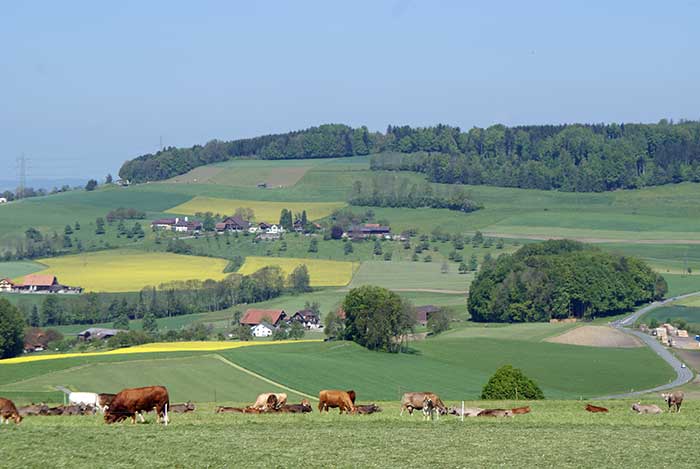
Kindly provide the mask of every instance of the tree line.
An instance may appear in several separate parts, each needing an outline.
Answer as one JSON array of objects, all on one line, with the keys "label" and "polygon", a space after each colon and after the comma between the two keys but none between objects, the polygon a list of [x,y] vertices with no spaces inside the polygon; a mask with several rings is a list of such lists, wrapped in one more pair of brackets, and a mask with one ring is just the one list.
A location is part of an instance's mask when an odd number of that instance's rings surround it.
[{"label": "tree line", "polygon": [[487,322],[530,322],[573,317],[587,319],[615,314],[629,310],[638,304],[663,298],[668,289],[666,281],[642,261],[636,258],[606,253],[592,246],[569,240],[560,240],[526,245],[512,255],[502,255],[494,260],[485,260],[470,289],[468,308],[473,320]]},{"label": "tree line", "polygon": [[250,275],[231,274],[221,281],[209,280],[192,280],[164,283],[157,287],[149,286],[143,288],[138,294],[110,299],[96,293],[88,293],[78,296],[46,295],[41,306],[20,304],[27,326],[40,327],[74,324],[92,324],[114,322],[116,327],[122,327],[133,319],[147,319],[148,315],[155,319],[211,311],[218,311],[240,304],[254,303],[275,298],[285,293],[302,293],[310,290],[309,277],[307,267],[302,264],[287,276],[278,266],[265,267]]},{"label": "tree line", "polygon": [[353,188],[349,200],[349,204],[361,206],[421,208],[421,207],[444,208],[457,211],[470,212],[483,208],[480,204],[472,200],[469,195],[463,188],[456,186],[452,187],[434,186],[424,181],[416,183],[406,178],[390,174],[376,174],[366,181],[356,180],[353,184]]},{"label": "tree line", "polygon": [[692,121],[671,122],[662,119],[658,124],[594,124],[507,126],[499,125],[462,131],[459,127],[440,125],[429,127],[389,126],[385,133],[368,131],[366,127],[354,128],[339,124],[323,125],[299,131],[224,142],[215,140],[206,144],[182,149],[170,147],[154,154],[146,154],[125,163],[120,170],[120,177],[136,182],[164,179],[184,173],[196,167],[233,158],[248,157],[267,159],[285,159],[331,157],[376,154],[372,160],[372,169],[407,170],[424,172],[433,182],[473,184],[586,192],[633,188],[686,181],[700,182],[700,122]]}]

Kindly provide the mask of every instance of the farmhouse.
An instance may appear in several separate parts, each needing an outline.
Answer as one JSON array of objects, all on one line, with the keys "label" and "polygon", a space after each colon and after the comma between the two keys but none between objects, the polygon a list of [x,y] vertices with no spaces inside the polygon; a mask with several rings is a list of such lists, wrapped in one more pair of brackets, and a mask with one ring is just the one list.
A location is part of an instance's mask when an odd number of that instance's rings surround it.
[{"label": "farmhouse", "polygon": [[416,319],[419,324],[423,326],[427,325],[429,319],[431,315],[438,312],[439,308],[433,305],[425,305],[423,306],[419,306],[415,308],[416,315]]},{"label": "farmhouse", "polygon": [[286,320],[287,316],[284,310],[248,309],[240,320],[241,325],[255,326],[265,322],[269,323],[271,326],[276,327],[282,322]]},{"label": "farmhouse", "polygon": [[315,329],[320,328],[320,319],[318,315],[314,311],[310,310],[300,310],[295,313],[289,318],[289,322],[298,322],[302,324],[306,329]]},{"label": "farmhouse", "polygon": [[391,230],[390,227],[377,224],[365,224],[361,225],[357,225],[350,228],[345,235],[347,237],[354,240],[359,240],[373,237],[390,239],[391,235],[390,234]]},{"label": "farmhouse", "polygon": [[58,282],[57,276],[46,274],[30,274],[25,276],[22,284],[15,284],[13,288],[9,291],[24,293],[49,293],[76,294],[82,292],[82,287],[73,287],[62,285]]},{"label": "farmhouse", "polygon": [[233,232],[239,232],[248,230],[252,224],[238,216],[225,218],[222,222],[216,223],[215,228],[217,232],[222,232],[226,231]]},{"label": "farmhouse", "polygon": [[251,332],[254,337],[268,337],[272,335],[275,327],[267,322],[263,322],[256,325],[251,328]]},{"label": "farmhouse", "polygon": [[0,292],[9,292],[14,290],[15,286],[14,282],[11,279],[7,278],[3,278],[5,279],[0,279]]},{"label": "farmhouse", "polygon": [[127,332],[119,329],[97,328],[89,328],[77,334],[78,339],[85,341],[100,340],[106,340],[116,335],[120,332]]},{"label": "farmhouse", "polygon": [[166,218],[154,220],[151,224],[153,229],[162,229],[180,232],[198,232],[202,230],[202,223],[197,220],[191,220],[187,217],[181,218],[178,217],[174,218]]}]

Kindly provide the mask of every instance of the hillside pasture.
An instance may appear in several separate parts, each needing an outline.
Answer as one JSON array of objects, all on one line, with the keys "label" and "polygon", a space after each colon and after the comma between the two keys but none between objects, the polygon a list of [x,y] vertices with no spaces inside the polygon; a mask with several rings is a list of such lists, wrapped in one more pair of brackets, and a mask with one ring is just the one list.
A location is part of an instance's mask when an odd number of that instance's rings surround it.
[{"label": "hillside pasture", "polygon": [[438,262],[427,262],[368,261],[362,262],[349,287],[353,288],[363,285],[375,285],[394,290],[427,290],[443,291],[451,293],[460,292],[466,293],[468,286],[474,278],[474,273],[458,274],[457,265],[453,263],[448,264],[448,273],[442,273],[442,264]]},{"label": "hillside pasture", "polygon": [[[582,410],[586,403],[575,401],[509,402],[466,401],[466,406],[509,408],[529,404],[533,412],[510,419],[467,419],[463,422],[451,415],[426,423],[420,415],[399,416],[398,402],[378,402],[383,412],[367,416],[349,416],[314,412],[306,415],[253,415],[213,414],[214,405],[198,404],[196,413],[171,415],[172,423],[166,428],[153,424],[153,414],[147,416],[147,424],[105,424],[100,416],[64,417],[29,417],[19,426],[3,425],[0,431],[3,441],[3,463],[9,467],[22,467],[46,457],[46,448],[50,448],[50,466],[60,468],[128,468],[146,465],[156,468],[189,467],[228,467],[241,464],[258,467],[466,467],[555,467],[560,468],[647,467],[661,465],[659,458],[678,468],[695,467],[699,428],[697,417],[700,407],[697,401],[685,401],[683,413],[640,416],[630,411],[631,399],[596,404],[611,408],[609,414],[591,414]],[[662,403],[657,395],[643,403]],[[669,442],[673,442],[673,454],[669,454]],[[368,402],[361,394],[359,401]]]},{"label": "hillside pasture", "polygon": [[83,287],[86,291],[109,292],[140,291],[145,285],[155,286],[172,281],[197,279],[202,280],[209,279],[220,280],[226,277],[224,270],[228,264],[227,260],[194,256],[189,256],[160,252],[146,252],[134,250],[121,249],[117,250],[102,251],[52,258],[42,259],[38,261],[47,267],[40,273],[56,275],[63,284]]},{"label": "hillside pasture", "polygon": [[0,279],[5,278],[16,278],[45,269],[44,265],[31,261],[11,261],[9,262],[0,262]]},{"label": "hillside pasture", "polygon": [[336,210],[347,205],[343,202],[275,202],[252,200],[226,199],[197,196],[185,203],[171,208],[166,211],[174,214],[191,215],[200,212],[209,212],[230,215],[234,213],[237,208],[251,208],[254,212],[256,221],[264,221],[268,223],[278,223],[282,209],[288,209],[295,213],[300,213],[305,210],[310,221],[326,217]]},{"label": "hillside pasture", "polygon": [[309,273],[311,286],[317,287],[330,286],[343,286],[349,284],[358,265],[352,262],[315,259],[275,257],[276,258],[251,256],[246,258],[245,262],[241,267],[238,272],[244,275],[249,275],[267,266],[279,266],[285,275],[289,275],[294,269],[300,265],[306,265]]}]

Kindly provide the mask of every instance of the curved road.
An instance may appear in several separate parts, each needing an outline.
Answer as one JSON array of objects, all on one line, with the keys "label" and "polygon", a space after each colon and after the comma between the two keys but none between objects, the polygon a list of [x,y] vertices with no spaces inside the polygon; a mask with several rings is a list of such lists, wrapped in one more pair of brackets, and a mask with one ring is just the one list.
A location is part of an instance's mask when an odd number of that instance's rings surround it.
[{"label": "curved road", "polygon": [[680,386],[690,381],[693,377],[692,371],[688,368],[653,336],[628,328],[636,322],[639,317],[652,310],[678,300],[700,294],[700,292],[695,292],[670,298],[665,300],[652,303],[636,311],[630,315],[622,319],[612,322],[611,326],[625,333],[638,337],[673,368],[677,375],[674,380],[666,384],[649,389],[626,393],[606,396],[597,399],[603,399],[626,398],[644,394],[666,390]]}]

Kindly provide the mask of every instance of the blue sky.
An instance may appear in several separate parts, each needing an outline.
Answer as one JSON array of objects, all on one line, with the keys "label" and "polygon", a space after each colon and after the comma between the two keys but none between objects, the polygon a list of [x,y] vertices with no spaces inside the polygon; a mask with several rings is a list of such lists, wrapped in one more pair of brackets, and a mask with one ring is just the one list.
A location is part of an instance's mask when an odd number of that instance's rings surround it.
[{"label": "blue sky", "polygon": [[507,1],[493,2],[396,0],[386,1],[101,1],[64,1],[0,2],[0,169],[0,179],[16,178],[15,158],[23,152],[30,158],[31,177],[88,177],[116,173],[122,161],[157,149],[161,135],[166,145],[187,146],[216,138],[231,139],[303,128],[321,123],[338,122],[384,130],[387,124],[429,125],[441,122],[468,128],[475,125],[621,121],[655,122],[662,118],[700,119],[700,1]]}]

